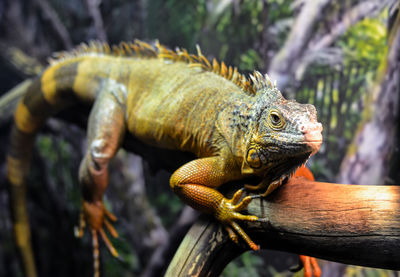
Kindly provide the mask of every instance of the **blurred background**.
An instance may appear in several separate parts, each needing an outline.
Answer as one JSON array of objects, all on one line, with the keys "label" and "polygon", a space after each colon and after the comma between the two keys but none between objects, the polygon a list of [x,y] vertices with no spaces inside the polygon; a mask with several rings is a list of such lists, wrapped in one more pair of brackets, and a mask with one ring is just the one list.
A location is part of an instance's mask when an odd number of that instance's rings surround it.
[{"label": "blurred background", "polygon": [[[399,43],[395,43],[399,30],[398,1],[392,0],[337,1],[331,0],[296,1],[282,0],[185,0],[0,0],[0,93],[3,94],[25,79],[36,75],[46,66],[47,60],[54,52],[71,49],[77,44],[95,39],[117,44],[121,41],[132,41],[136,38],[152,43],[157,39],[163,44],[173,49],[178,46],[194,53],[197,43],[208,59],[217,58],[247,74],[257,70],[270,75],[287,98],[294,98],[303,103],[312,103],[317,107],[319,120],[324,125],[324,143],[320,151],[308,164],[319,181],[361,184],[400,184],[398,129],[400,61],[394,57],[400,52]],[[101,247],[101,276],[161,276],[189,226],[198,217],[195,212],[182,204],[170,190],[168,180],[176,165],[165,165],[153,160],[145,160],[122,149],[112,164],[110,182],[105,201],[107,206],[118,216],[117,229],[121,237],[113,241],[120,254],[120,259],[112,258],[105,248]],[[85,122],[85,118],[72,112],[50,120],[37,140],[28,191],[30,219],[34,246],[40,276],[92,276],[92,255],[89,235],[80,240],[74,237],[73,228],[78,222],[81,199],[77,177],[79,164],[85,148],[85,131],[71,119],[73,113],[76,121]],[[9,115],[0,111],[0,276],[22,276],[12,238],[10,215],[8,209],[9,201],[5,179],[5,157],[10,119]],[[228,265],[222,276],[292,276],[288,268],[297,264],[297,255],[270,251],[260,251],[260,253],[246,253]],[[400,276],[398,272],[344,265],[325,261],[320,261],[324,276]]]}]

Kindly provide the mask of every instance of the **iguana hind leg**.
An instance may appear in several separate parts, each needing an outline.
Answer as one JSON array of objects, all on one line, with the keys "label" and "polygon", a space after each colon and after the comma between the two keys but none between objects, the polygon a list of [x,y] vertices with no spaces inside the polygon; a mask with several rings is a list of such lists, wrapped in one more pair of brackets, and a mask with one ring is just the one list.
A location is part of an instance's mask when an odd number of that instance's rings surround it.
[{"label": "iguana hind leg", "polygon": [[82,188],[83,199],[80,226],[76,231],[77,236],[82,236],[85,225],[91,230],[93,244],[94,268],[95,276],[99,276],[99,261],[98,240],[99,234],[114,257],[119,255],[108,238],[104,230],[106,228],[113,237],[117,237],[118,233],[111,224],[111,221],[116,221],[116,217],[107,210],[103,203],[103,196],[108,184],[108,166],[109,162],[114,156],[119,148],[125,129],[125,102],[122,98],[125,96],[124,87],[113,82],[104,84],[102,91],[99,94],[89,117],[88,130],[88,147],[84,158],[81,163],[79,177]]}]

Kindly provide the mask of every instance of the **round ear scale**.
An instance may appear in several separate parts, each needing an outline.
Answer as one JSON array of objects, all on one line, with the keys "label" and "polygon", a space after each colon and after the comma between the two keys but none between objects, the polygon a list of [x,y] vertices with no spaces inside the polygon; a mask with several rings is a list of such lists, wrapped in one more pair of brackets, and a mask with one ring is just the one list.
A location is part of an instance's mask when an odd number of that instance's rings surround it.
[{"label": "round ear scale", "polygon": [[247,152],[246,157],[247,158],[243,159],[241,170],[241,173],[244,174],[251,174],[255,173],[255,169],[260,168],[261,166],[261,161],[259,156],[257,152],[254,148],[250,148]]},{"label": "round ear scale", "polygon": [[254,148],[250,148],[247,152],[246,158],[246,162],[250,167],[255,169],[260,168],[262,164],[261,161],[260,157],[257,150]]}]

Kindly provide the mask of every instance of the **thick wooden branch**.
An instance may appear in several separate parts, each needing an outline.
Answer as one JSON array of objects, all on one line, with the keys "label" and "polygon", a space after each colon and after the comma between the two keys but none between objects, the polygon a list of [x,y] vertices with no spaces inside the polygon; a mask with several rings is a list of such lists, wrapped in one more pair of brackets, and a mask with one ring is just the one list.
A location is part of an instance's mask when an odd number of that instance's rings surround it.
[{"label": "thick wooden branch", "polygon": [[[248,212],[262,218],[266,222],[258,223],[241,223],[253,240],[264,248],[286,251],[344,263],[389,269],[400,270],[400,186],[372,186],[350,185],[316,182],[309,181],[303,178],[294,178],[265,199],[253,201],[248,208]],[[169,267],[166,276],[217,276],[232,259],[248,249],[234,245],[228,238],[226,233],[216,221],[208,217],[200,220],[194,225],[185,238]]]}]

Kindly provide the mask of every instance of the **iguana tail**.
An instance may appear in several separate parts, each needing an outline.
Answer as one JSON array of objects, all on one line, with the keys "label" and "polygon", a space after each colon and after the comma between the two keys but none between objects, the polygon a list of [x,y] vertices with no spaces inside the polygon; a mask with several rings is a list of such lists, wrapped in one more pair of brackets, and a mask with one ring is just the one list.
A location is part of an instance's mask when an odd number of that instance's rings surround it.
[{"label": "iguana tail", "polygon": [[[79,95],[79,90],[82,94],[82,89],[74,87],[74,81],[77,77],[77,68],[79,63],[79,59],[73,59],[60,62],[46,69],[40,77],[30,81],[24,86],[19,87],[18,91],[24,95],[18,102],[14,115],[14,123],[11,130],[9,150],[7,157],[7,174],[10,185],[12,215],[14,223],[14,233],[18,250],[21,256],[24,269],[26,276],[36,277],[37,274],[30,237],[30,233],[26,200],[26,185],[25,180],[29,172],[30,162],[32,150],[36,133],[44,123],[47,118],[51,115],[77,100],[94,98],[94,94]],[[90,87],[90,83],[85,84]]]},{"label": "iguana tail", "polygon": [[16,86],[6,93],[1,96],[0,99],[0,127],[2,127],[11,122],[12,118],[18,102],[26,93],[27,89],[31,84],[32,83],[32,79],[28,79]]}]

